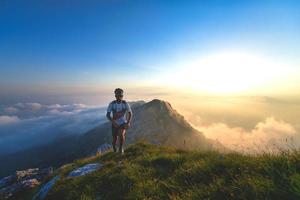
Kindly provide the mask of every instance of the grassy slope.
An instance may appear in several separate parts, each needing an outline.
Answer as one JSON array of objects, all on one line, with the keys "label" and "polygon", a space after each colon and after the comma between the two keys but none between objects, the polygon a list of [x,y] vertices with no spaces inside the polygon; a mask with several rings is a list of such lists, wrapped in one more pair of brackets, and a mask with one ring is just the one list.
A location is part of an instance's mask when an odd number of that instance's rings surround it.
[{"label": "grassy slope", "polygon": [[[195,152],[178,150],[168,147],[159,146],[142,143],[138,143],[127,148],[123,157],[111,152],[99,156],[77,161],[71,165],[65,167],[59,171],[63,178],[56,184],[47,197],[47,199],[149,199],[300,199],[300,153],[296,152],[286,154],[284,153],[278,156],[265,155],[259,156],[247,156],[233,153],[229,154],[223,154],[216,152]],[[105,164],[104,168],[85,176],[71,179],[65,178],[72,169],[90,162],[100,162]],[[123,164],[118,164],[120,160]]]}]

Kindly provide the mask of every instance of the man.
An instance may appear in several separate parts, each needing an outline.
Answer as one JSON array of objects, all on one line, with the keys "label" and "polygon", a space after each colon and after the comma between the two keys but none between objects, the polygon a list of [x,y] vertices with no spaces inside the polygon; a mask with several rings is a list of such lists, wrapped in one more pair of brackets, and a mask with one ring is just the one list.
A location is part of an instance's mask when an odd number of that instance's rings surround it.
[{"label": "man", "polygon": [[[112,143],[114,152],[116,152],[116,143],[119,136],[119,152],[123,154],[124,154],[123,143],[124,145],[125,139],[126,129],[130,128],[130,124],[132,117],[132,112],[130,107],[128,103],[124,100],[123,99],[123,90],[119,88],[118,88],[114,91],[116,99],[117,100],[111,101],[107,109],[107,113],[106,115],[108,119],[112,122],[112,135],[113,139]],[[126,112],[128,112],[128,116],[126,120]],[[111,116],[111,111],[113,114],[112,118]]]}]

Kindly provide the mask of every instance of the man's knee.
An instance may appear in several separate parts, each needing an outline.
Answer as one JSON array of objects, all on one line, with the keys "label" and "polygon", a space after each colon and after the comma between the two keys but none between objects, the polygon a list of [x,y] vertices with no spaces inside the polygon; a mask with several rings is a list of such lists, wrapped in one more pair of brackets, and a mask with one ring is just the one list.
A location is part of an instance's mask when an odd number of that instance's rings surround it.
[{"label": "man's knee", "polygon": [[121,129],[121,134],[119,134],[123,137],[125,137],[126,131],[126,129]]},{"label": "man's knee", "polygon": [[125,135],[126,131],[124,130],[120,132],[120,140],[123,142],[125,139]]}]

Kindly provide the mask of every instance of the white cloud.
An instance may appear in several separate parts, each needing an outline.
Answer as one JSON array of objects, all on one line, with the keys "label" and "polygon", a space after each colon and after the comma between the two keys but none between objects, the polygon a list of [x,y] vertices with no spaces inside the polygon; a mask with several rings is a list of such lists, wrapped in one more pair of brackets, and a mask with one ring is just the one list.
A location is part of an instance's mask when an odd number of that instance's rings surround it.
[{"label": "white cloud", "polygon": [[52,104],[54,105],[49,105],[48,108],[53,109],[58,109],[62,107],[60,104]]},{"label": "white cloud", "polygon": [[33,102],[23,103],[21,102],[16,104],[5,107],[0,108],[0,115],[14,115],[18,116],[22,120],[26,119],[30,119],[42,116],[49,115],[70,115],[76,113],[78,113],[87,109],[93,108],[93,107],[85,105],[86,104],[68,104],[64,105],[58,104],[47,105],[43,105],[39,103],[31,103]]},{"label": "white cloud", "polygon": [[24,108],[25,107],[24,103],[18,103],[14,105],[19,108]]},{"label": "white cloud", "polygon": [[27,108],[31,109],[32,110],[38,110],[42,108],[42,105],[39,103],[26,103]]},{"label": "white cloud", "polygon": [[78,109],[86,108],[88,107],[84,104],[73,104],[74,107]]},{"label": "white cloud", "polygon": [[16,116],[7,116],[3,115],[1,116],[0,117],[0,125],[2,125],[18,122],[19,120],[20,119]]},{"label": "white cloud", "polygon": [[18,103],[13,106],[10,107],[13,107],[21,109],[36,110],[38,110],[42,108],[44,106],[39,103],[31,103],[33,102],[23,103],[20,102]]},{"label": "white cloud", "polygon": [[73,114],[73,112],[65,111],[61,111],[57,109],[53,109],[49,111],[49,114],[58,115],[69,115]]},{"label": "white cloud", "polygon": [[6,107],[2,107],[4,112],[9,107],[18,109],[18,112],[12,116],[9,115],[0,111],[0,153],[6,153],[13,152],[37,145],[41,145],[53,141],[58,137],[62,137],[66,135],[74,135],[81,134],[102,123],[105,119],[105,108],[87,106],[83,104],[72,104],[62,105],[58,104],[48,105],[44,105],[37,103],[19,103]]},{"label": "white cloud", "polygon": [[4,108],[4,112],[5,112],[9,114],[13,114],[18,112],[18,109],[12,106],[8,106],[10,107]]},{"label": "white cloud", "polygon": [[194,117],[187,118],[193,125],[196,128],[203,133],[206,137],[217,140],[227,147],[236,150],[246,152],[273,151],[282,149],[300,147],[300,135],[292,125],[282,120],[276,119],[273,117],[269,117],[262,121],[256,124],[252,130],[248,131],[241,127],[231,127],[224,123],[217,123],[207,124],[203,123],[200,117]]}]

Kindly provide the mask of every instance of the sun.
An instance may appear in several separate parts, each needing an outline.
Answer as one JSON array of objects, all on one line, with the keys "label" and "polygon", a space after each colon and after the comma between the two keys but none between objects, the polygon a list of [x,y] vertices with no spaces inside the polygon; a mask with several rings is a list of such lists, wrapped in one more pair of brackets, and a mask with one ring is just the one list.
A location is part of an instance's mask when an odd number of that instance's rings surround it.
[{"label": "sun", "polygon": [[250,54],[237,52],[224,52],[199,58],[192,61],[186,62],[176,70],[175,70],[173,74],[164,78],[169,84],[177,85],[177,86],[192,90],[215,93],[236,93],[249,90],[259,86],[277,77],[281,73],[280,68],[277,64],[270,61],[264,58]]}]

